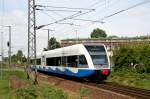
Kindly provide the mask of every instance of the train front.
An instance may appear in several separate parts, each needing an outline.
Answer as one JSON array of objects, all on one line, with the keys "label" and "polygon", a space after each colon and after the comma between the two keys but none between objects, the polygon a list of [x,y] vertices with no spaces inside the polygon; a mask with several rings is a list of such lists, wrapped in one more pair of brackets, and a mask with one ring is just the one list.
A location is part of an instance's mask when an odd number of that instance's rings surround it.
[{"label": "train front", "polygon": [[106,48],[102,43],[102,45],[98,44],[100,45],[96,44],[98,45],[85,45],[85,47],[89,53],[91,57],[95,71],[94,75],[93,75],[90,77],[96,79],[101,80],[105,80],[110,73],[110,63],[108,55]]}]

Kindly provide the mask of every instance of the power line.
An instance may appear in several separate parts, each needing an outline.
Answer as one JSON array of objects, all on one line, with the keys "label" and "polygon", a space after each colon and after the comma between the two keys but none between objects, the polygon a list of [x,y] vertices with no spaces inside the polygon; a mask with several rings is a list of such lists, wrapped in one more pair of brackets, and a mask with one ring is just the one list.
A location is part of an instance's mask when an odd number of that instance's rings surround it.
[{"label": "power line", "polygon": [[42,10],[40,10],[41,12],[49,17],[55,21],[58,21],[56,19],[44,11]]},{"label": "power line", "polygon": [[39,5],[35,5],[38,7],[40,7],[47,8],[47,7],[60,9],[70,9],[83,10],[91,10],[93,9],[81,8],[76,8],[66,7],[62,7],[50,6],[46,5],[48,6]]},{"label": "power line", "polygon": [[139,6],[150,2],[150,0],[146,0],[148,1],[144,1],[136,4],[132,6],[127,8],[114,13],[104,17],[101,19],[99,20],[103,20],[113,16],[121,13],[131,9]]},{"label": "power line", "polygon": [[42,28],[46,26],[51,25],[56,23],[61,22],[65,20],[72,19],[75,17],[77,17],[91,12],[95,10],[93,9],[94,10],[87,11],[83,13],[81,12],[83,11],[81,11],[69,16],[56,21],[45,25],[42,25],[36,28],[38,29]]},{"label": "power line", "polygon": [[101,1],[101,2],[98,0],[96,2],[89,6],[87,7],[89,8],[97,5],[104,2],[106,0]]},{"label": "power line", "polygon": [[71,20],[75,20],[86,21],[96,23],[102,23],[102,24],[106,22],[100,21],[99,21],[95,20],[97,21],[85,19],[73,19]]},{"label": "power line", "polygon": [[36,8],[36,10],[40,10],[47,11],[51,11],[64,12],[79,12],[81,11],[69,10],[63,10],[51,9],[53,10],[48,9],[44,9]]}]

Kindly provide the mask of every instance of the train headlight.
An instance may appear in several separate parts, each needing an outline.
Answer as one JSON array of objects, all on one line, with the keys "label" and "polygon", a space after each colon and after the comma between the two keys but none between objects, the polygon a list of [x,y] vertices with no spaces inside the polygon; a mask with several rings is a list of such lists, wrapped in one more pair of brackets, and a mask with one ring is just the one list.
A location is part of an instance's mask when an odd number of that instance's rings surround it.
[{"label": "train headlight", "polygon": [[101,74],[105,75],[109,75],[109,70],[105,69],[103,70],[101,70]]}]

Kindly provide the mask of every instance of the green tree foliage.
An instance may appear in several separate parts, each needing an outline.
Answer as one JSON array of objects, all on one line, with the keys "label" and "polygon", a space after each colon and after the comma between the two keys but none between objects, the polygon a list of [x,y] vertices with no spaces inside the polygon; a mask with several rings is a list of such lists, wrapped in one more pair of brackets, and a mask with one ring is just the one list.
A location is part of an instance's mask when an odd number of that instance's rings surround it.
[{"label": "green tree foliage", "polygon": [[111,36],[106,37],[109,39],[119,39],[119,37],[115,35],[111,35]]},{"label": "green tree foliage", "polygon": [[117,70],[123,68],[129,68],[129,69],[131,68],[137,70],[137,71],[142,73],[145,72],[150,72],[150,45],[148,44],[129,44],[131,45],[122,46],[118,49],[114,51],[113,60],[115,67],[114,69]]},{"label": "green tree foliage", "polygon": [[91,38],[106,38],[107,36],[106,32],[104,30],[97,28],[93,30],[91,34]]},{"label": "green tree foliage", "polygon": [[17,50],[19,51],[15,54],[11,56],[11,58],[13,63],[25,63],[27,60],[25,56],[23,54],[22,50]]},{"label": "green tree foliage", "polygon": [[55,39],[57,38],[54,37],[50,38],[50,39],[48,43],[48,47],[43,49],[45,51],[54,49],[59,48],[60,48],[60,43]]}]

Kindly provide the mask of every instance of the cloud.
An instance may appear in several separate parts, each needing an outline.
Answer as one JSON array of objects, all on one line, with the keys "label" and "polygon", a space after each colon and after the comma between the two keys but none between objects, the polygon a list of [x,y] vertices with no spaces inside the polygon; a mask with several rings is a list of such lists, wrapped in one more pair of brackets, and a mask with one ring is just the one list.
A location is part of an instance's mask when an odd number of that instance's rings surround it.
[{"label": "cloud", "polygon": [[[16,51],[17,50],[24,48],[28,49],[27,48],[27,19],[26,15],[27,16],[23,11],[19,10],[13,10],[13,11],[9,13],[5,13],[3,20],[4,20],[4,25],[7,26],[9,25],[12,26],[12,49]],[[4,28],[4,49],[8,50],[7,49],[7,47],[8,35],[9,37],[8,32],[8,28]]]}]

